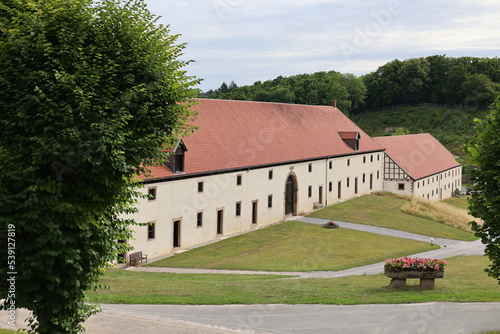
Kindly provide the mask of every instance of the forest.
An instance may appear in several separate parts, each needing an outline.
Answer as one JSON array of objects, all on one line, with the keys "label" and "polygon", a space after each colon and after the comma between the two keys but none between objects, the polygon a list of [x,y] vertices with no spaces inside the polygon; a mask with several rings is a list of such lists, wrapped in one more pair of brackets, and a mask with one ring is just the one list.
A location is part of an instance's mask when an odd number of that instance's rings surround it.
[{"label": "forest", "polygon": [[264,82],[258,81],[252,85],[239,87],[235,82],[221,84],[219,88],[200,93],[200,97],[208,98],[276,102],[315,105],[330,105],[332,100],[337,100],[337,107],[347,114],[383,109],[389,106],[403,105],[407,106],[427,104],[437,104],[443,107],[471,109],[486,109],[500,93],[500,58],[450,57],[443,55],[432,56],[402,60],[396,59],[381,66],[374,72],[358,77],[352,74],[345,74],[334,71],[319,72],[311,74],[302,74],[286,77],[281,76]]}]

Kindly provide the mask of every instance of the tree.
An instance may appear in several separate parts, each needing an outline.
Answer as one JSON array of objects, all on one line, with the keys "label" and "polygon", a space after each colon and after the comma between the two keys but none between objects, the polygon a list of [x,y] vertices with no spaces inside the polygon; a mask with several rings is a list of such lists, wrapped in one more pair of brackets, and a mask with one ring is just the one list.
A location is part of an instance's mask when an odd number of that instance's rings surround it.
[{"label": "tree", "polygon": [[500,120],[500,96],[496,101],[496,110],[492,110],[488,116],[482,120],[476,120],[477,137],[469,143],[467,149],[472,157],[472,162],[468,169],[474,188],[470,201],[469,209],[473,216],[482,219],[483,223],[482,226],[475,222],[471,222],[472,228],[476,236],[480,237],[482,241],[486,246],[486,254],[492,263],[486,270],[490,276],[497,279],[500,285],[500,169]]},{"label": "tree", "polygon": [[177,36],[169,34],[168,27],[156,24],[157,17],[151,14],[141,0],[104,0],[97,2],[90,0],[3,0],[0,4],[0,231],[1,238],[0,297],[4,309],[24,307],[32,311],[31,330],[38,333],[79,333],[83,331],[82,322],[98,310],[85,304],[85,291],[96,287],[103,268],[113,262],[127,247],[117,241],[131,238],[130,221],[123,217],[134,210],[135,199],[138,194],[136,176],[147,171],[145,167],[167,159],[163,145],[192,130],[185,124],[192,116],[189,108],[197,91],[192,88],[199,80],[187,76],[182,68],[189,63],[178,59],[186,45],[176,43]]}]

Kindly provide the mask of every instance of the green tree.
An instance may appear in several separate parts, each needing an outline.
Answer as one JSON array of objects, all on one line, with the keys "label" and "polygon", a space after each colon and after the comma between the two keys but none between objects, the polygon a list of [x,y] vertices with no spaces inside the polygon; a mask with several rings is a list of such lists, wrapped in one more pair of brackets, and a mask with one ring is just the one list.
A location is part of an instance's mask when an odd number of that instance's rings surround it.
[{"label": "green tree", "polygon": [[477,137],[469,143],[467,149],[472,157],[472,162],[468,169],[474,188],[470,201],[470,211],[473,216],[482,219],[483,223],[481,226],[475,222],[471,222],[472,228],[476,236],[480,237],[482,241],[486,246],[486,254],[492,263],[486,270],[490,276],[497,279],[500,285],[500,169],[500,97],[498,97],[495,104],[496,108],[483,120],[476,119]]},{"label": "green tree", "polygon": [[497,84],[493,83],[490,79],[487,74],[473,74],[468,77],[462,84],[462,93],[465,98],[465,104],[470,105],[475,105],[476,107],[483,106],[487,106],[493,102],[498,93],[497,88]]},{"label": "green tree", "polygon": [[0,295],[3,308],[26,308],[34,312],[30,328],[37,333],[79,333],[83,331],[82,322],[98,309],[85,304],[85,291],[96,287],[103,268],[113,262],[127,247],[117,241],[131,238],[130,221],[122,217],[134,211],[135,199],[138,195],[136,175],[147,171],[144,167],[166,160],[163,145],[191,130],[185,123],[193,116],[189,110],[198,80],[186,76],[183,68],[188,62],[178,60],[185,46],[176,42],[177,36],[169,34],[168,27],[156,24],[157,17],[151,14],[142,1],[93,0],[3,0],[0,4],[0,231],[1,238]]}]

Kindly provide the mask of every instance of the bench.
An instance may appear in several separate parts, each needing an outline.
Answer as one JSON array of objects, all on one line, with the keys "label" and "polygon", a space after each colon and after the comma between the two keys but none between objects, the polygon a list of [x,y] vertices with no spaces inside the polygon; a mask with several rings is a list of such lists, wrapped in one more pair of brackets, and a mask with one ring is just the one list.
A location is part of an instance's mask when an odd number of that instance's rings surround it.
[{"label": "bench", "polygon": [[147,255],[143,255],[142,251],[138,251],[140,252],[136,252],[129,255],[129,262],[131,266],[134,266],[140,263],[143,263],[144,260],[146,264],[147,262]]}]

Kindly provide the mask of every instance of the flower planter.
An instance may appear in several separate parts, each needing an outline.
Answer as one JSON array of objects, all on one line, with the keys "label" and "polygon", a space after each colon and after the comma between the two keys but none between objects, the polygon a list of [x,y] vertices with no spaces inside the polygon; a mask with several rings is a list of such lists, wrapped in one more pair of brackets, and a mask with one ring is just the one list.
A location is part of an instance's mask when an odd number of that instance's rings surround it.
[{"label": "flower planter", "polygon": [[391,279],[390,286],[394,288],[406,287],[406,279],[420,279],[420,287],[425,288],[433,288],[435,278],[444,278],[444,266],[447,262],[442,260],[399,258],[401,259],[393,259],[387,260],[384,269],[384,274]]}]

